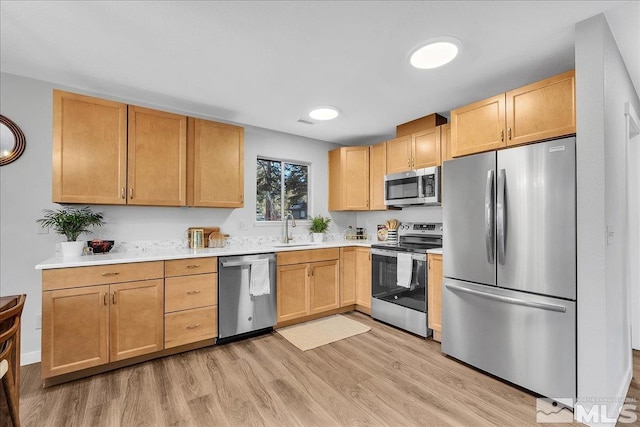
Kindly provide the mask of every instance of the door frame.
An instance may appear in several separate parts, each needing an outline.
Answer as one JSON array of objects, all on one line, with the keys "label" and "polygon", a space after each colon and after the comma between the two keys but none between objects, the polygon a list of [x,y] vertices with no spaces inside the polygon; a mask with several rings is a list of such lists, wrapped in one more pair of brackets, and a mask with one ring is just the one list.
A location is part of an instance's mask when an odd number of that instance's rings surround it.
[{"label": "door frame", "polygon": [[640,136],[640,120],[631,102],[625,102],[625,134],[626,168],[627,172],[626,181],[627,203],[627,228],[628,232],[627,247],[626,271],[629,300],[628,311],[632,348],[640,350],[640,268],[638,261],[640,257]]}]

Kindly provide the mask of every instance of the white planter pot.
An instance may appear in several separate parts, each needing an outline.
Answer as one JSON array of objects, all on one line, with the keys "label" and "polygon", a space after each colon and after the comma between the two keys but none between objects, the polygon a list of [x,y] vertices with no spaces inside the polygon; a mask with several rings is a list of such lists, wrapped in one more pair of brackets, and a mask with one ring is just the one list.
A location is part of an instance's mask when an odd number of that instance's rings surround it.
[{"label": "white planter pot", "polygon": [[63,258],[78,257],[83,254],[83,249],[86,245],[86,242],[82,241],[76,241],[72,242],[61,242],[61,252]]},{"label": "white planter pot", "polygon": [[312,233],[313,237],[313,242],[316,243],[323,243],[324,233]]}]

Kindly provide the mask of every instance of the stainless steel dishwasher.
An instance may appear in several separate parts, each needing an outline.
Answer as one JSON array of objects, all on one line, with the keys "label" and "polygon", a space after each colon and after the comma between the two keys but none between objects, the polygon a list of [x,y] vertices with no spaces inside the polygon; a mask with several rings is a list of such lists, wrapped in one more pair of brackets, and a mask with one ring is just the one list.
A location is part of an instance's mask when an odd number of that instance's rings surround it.
[{"label": "stainless steel dishwasher", "polygon": [[[276,255],[271,253],[253,255],[218,257],[218,277],[219,341],[228,338],[260,331],[272,328],[276,323]],[[269,294],[256,296],[251,293],[251,280],[252,270],[257,270],[255,266],[259,260],[268,260]]]}]

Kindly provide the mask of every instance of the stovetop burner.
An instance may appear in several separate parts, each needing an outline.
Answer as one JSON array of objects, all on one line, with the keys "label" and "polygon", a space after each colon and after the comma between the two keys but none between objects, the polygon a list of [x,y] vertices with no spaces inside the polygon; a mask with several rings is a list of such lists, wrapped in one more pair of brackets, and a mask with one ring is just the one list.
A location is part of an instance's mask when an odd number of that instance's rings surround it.
[{"label": "stovetop burner", "polygon": [[398,241],[394,242],[378,243],[371,246],[372,248],[383,249],[401,252],[426,253],[427,249],[437,248],[442,246],[442,223],[407,222],[409,223],[402,223],[398,229]]}]

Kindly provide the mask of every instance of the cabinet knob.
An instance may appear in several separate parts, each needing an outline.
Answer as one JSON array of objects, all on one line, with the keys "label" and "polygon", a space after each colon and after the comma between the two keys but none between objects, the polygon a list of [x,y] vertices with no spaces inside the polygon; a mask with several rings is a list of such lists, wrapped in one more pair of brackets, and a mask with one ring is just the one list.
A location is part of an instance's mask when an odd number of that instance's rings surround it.
[{"label": "cabinet knob", "polygon": [[129,190],[129,198],[132,199],[133,199],[133,197],[134,191],[132,186]]},{"label": "cabinet knob", "polygon": [[122,187],[121,190],[121,198],[124,199],[125,199],[126,195],[126,191],[125,187]]},{"label": "cabinet knob", "polygon": [[503,142],[504,140],[504,129],[501,129],[500,136],[500,141]]},{"label": "cabinet knob", "polygon": [[512,138],[511,132],[511,128],[509,126],[507,130],[508,139],[511,140]]}]

